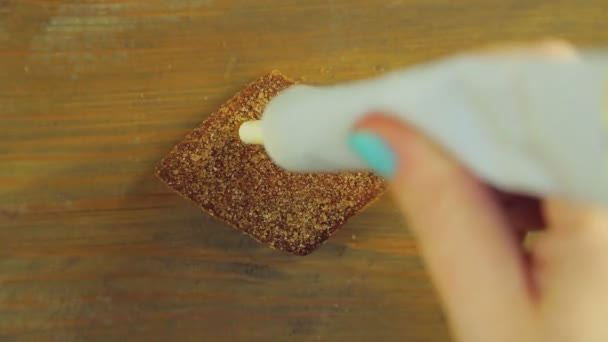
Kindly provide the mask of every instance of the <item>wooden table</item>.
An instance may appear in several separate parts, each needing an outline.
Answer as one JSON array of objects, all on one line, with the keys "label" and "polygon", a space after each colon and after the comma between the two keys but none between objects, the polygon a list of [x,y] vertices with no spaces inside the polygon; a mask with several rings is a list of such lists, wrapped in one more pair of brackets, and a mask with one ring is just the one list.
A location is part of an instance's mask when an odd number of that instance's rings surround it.
[{"label": "wooden table", "polygon": [[388,197],[354,219],[317,252],[305,258],[290,256],[264,247],[206,215],[167,189],[153,175],[153,167],[188,131],[253,78],[274,68],[311,83],[328,83],[365,77],[478,45],[503,40],[524,40],[556,35],[584,45],[608,42],[608,3],[604,0],[573,1],[323,0],[212,0],[86,1],[0,0],[0,340],[134,340],[259,341],[281,340],[366,341],[444,341],[449,338],[444,319],[411,237]]}]

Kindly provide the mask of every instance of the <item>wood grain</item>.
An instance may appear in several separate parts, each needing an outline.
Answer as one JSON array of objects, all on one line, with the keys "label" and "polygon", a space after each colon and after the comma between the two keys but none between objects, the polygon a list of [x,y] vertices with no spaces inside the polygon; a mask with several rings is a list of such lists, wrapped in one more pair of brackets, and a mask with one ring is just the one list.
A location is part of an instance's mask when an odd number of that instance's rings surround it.
[{"label": "wood grain", "polygon": [[252,79],[274,68],[310,83],[326,83],[361,78],[486,43],[553,37],[566,38],[583,45],[608,43],[608,3],[603,0],[572,1],[326,0],[212,0],[84,1],[0,0],[0,340],[215,340],[256,341],[281,340],[366,341],[447,341],[445,322],[411,238],[389,198],[385,198],[351,222],[317,252],[302,259],[268,249],[207,216],[163,186],[153,175],[153,167],[187,132]]}]

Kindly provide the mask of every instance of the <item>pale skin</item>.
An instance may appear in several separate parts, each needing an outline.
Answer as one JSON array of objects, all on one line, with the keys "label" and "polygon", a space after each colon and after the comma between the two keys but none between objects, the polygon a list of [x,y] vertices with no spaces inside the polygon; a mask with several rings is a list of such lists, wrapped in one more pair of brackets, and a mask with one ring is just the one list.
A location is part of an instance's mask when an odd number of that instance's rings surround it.
[{"label": "pale skin", "polygon": [[[418,241],[420,252],[446,312],[455,340],[477,342],[586,341],[608,341],[608,211],[604,208],[547,198],[536,200],[501,193],[484,184],[451,156],[413,128],[382,114],[371,114],[358,124],[358,129],[374,132],[388,143],[398,158],[398,171],[390,185],[391,191]],[[551,41],[535,45],[485,49],[483,53],[517,54],[530,52],[557,59],[576,58],[576,52],[566,43]],[[545,228],[532,246],[523,246],[522,237],[526,231]]]}]

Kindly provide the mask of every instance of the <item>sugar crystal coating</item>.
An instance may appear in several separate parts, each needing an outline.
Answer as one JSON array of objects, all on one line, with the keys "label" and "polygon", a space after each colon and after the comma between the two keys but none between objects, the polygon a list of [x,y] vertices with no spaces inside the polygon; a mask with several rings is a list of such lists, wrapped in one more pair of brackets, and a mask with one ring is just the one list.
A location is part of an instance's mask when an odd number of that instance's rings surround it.
[{"label": "sugar crystal coating", "polygon": [[276,71],[261,77],[250,84],[190,133],[163,159],[157,169],[157,174],[167,185],[180,194],[196,203],[206,212],[258,240],[275,248],[298,255],[307,255],[348,220],[384,191],[384,180],[370,173],[313,174],[288,172],[278,167],[269,159],[262,146],[244,144],[239,140],[238,129],[243,122],[260,119],[264,108],[270,99],[280,91],[290,86],[294,83]]}]

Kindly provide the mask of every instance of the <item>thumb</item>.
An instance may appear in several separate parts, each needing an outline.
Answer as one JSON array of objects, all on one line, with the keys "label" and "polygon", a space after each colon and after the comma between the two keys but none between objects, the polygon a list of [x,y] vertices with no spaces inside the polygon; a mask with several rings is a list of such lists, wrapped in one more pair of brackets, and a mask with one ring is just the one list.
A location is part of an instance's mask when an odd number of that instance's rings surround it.
[{"label": "thumb", "polygon": [[[529,311],[529,293],[521,250],[493,193],[477,180],[461,165],[415,130],[392,118],[375,113],[359,122],[351,139],[351,146],[370,166],[389,179],[391,191],[399,207],[405,215],[417,238],[421,252],[437,289],[459,338],[466,341],[493,340],[490,336],[464,335],[482,331],[481,327],[487,327],[491,336],[508,336],[515,331],[521,332]],[[520,320],[516,327],[507,323]],[[504,334],[498,334],[497,330],[504,329]]]}]

